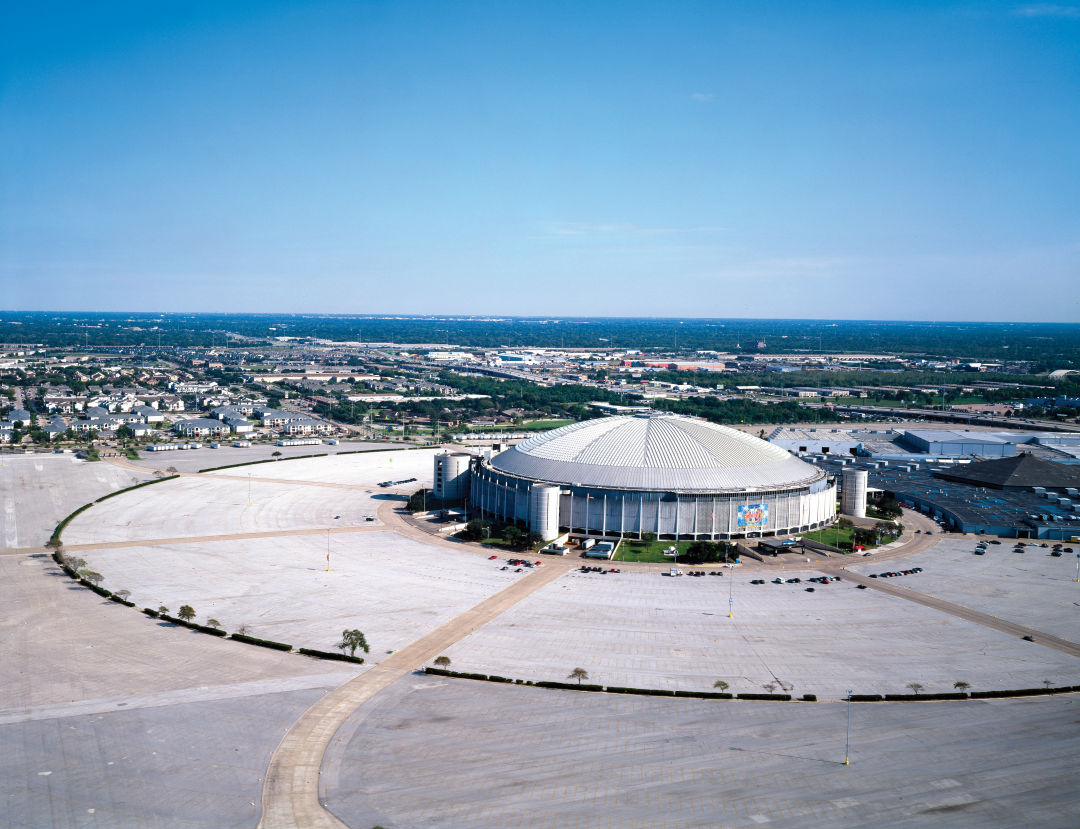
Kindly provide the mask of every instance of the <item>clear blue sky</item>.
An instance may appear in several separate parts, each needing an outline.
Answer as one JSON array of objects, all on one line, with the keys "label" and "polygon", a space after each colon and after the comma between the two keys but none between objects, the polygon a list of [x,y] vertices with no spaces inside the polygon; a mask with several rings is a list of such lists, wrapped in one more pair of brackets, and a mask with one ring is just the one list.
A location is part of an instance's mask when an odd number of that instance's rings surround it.
[{"label": "clear blue sky", "polygon": [[1080,3],[546,2],[193,2],[4,2],[0,40],[0,309],[180,310],[913,319],[1080,320]]}]

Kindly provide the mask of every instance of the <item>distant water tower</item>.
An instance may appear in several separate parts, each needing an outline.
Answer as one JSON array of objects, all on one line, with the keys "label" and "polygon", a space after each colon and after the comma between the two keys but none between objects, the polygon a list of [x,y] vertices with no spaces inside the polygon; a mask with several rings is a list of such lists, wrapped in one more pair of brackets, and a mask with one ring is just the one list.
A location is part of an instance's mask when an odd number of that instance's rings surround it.
[{"label": "distant water tower", "polygon": [[866,517],[866,504],[868,481],[868,472],[864,470],[852,469],[843,469],[841,483],[841,514],[859,517]]},{"label": "distant water tower", "polygon": [[470,463],[472,456],[466,453],[436,454],[434,461],[434,493],[436,497],[444,501],[456,501],[464,498],[467,493],[470,470]]}]

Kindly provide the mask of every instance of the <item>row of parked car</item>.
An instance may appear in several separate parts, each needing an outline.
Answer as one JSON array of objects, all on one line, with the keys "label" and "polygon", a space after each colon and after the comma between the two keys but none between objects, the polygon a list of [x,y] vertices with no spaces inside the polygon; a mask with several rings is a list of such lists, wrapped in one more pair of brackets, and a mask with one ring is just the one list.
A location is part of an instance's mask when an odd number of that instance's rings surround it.
[{"label": "row of parked car", "polygon": [[923,568],[919,567],[914,567],[914,568],[897,571],[889,571],[877,574],[871,574],[869,578],[893,578],[917,574],[923,572]]},{"label": "row of parked car", "polygon": [[[531,561],[516,558],[507,560],[507,564],[500,568],[505,571],[513,567],[517,568],[514,572],[522,572],[522,568],[532,568],[542,566],[543,562],[539,561]],[[488,560],[498,560],[498,555],[490,555]]]},{"label": "row of parked car", "polygon": [[[843,579],[838,576],[820,576],[808,578],[807,581],[817,583],[823,585],[827,585],[833,582],[839,582]],[[785,579],[778,577],[770,581],[774,584],[801,584],[803,579],[796,577]],[[752,579],[749,584],[760,585],[766,584],[766,580],[762,579]],[[815,587],[807,587],[805,592],[815,592]]]}]

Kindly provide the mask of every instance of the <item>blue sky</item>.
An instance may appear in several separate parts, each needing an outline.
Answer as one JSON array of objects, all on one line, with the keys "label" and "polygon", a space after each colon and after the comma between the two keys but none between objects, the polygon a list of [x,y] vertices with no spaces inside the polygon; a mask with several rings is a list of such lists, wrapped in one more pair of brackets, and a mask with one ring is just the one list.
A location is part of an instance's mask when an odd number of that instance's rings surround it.
[{"label": "blue sky", "polygon": [[1080,321],[1080,4],[1007,3],[621,2],[106,2],[6,4],[0,25],[0,309],[458,313],[583,315]]}]

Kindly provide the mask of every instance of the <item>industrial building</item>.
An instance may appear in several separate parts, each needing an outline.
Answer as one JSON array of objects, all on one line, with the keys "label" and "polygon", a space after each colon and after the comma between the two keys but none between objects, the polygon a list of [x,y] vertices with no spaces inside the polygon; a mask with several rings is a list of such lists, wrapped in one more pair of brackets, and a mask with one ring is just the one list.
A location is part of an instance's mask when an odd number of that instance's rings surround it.
[{"label": "industrial building", "polygon": [[[871,486],[888,494],[901,504],[931,516],[953,531],[1021,538],[1066,540],[1080,535],[1080,466],[1066,462],[1050,460],[1025,452],[1015,456],[971,462],[895,462],[867,459],[818,458],[815,462],[825,471],[841,474],[845,488],[853,472],[862,471]],[[851,477],[851,499],[859,500],[857,479]],[[841,492],[845,506],[849,496]]]},{"label": "industrial building", "polygon": [[849,429],[830,427],[810,428],[776,427],[768,437],[768,441],[801,457],[826,456],[850,456],[897,461],[928,461],[944,458],[996,458],[1016,456],[1018,452],[1028,452],[1053,460],[1076,462],[1080,459],[1080,432],[1042,432],[1010,430],[864,428]]},{"label": "industrial building", "polygon": [[[656,413],[607,417],[568,425],[533,437],[491,457],[473,460],[468,483],[471,512],[496,520],[522,523],[548,541],[563,533],[608,536],[653,534],[666,539],[733,539],[809,531],[832,522],[836,512],[836,486],[832,477],[783,449],[736,430],[688,417]],[[441,462],[444,488],[455,478],[448,468],[452,455]],[[436,461],[436,488],[438,492],[440,467]]]}]

